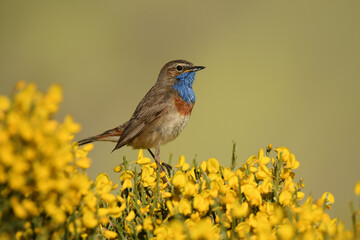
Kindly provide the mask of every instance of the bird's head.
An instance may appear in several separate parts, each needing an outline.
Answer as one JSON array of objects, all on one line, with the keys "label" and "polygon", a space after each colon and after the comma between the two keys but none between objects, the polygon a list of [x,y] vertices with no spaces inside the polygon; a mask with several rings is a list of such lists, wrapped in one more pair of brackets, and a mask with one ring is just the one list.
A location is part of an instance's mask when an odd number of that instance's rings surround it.
[{"label": "bird's head", "polygon": [[184,85],[191,88],[194,80],[195,78],[195,73],[200,70],[204,69],[206,67],[200,66],[195,66],[192,63],[185,60],[173,60],[175,61],[171,61],[164,65],[159,75],[158,82],[162,83],[162,84],[174,86],[174,85],[179,84]]},{"label": "bird's head", "polygon": [[200,66],[194,66],[192,63],[185,60],[173,60],[175,61],[168,62],[162,69],[159,75],[158,79],[157,84],[163,86],[171,86],[177,93],[181,98],[189,104],[191,103],[195,103],[195,94],[192,87],[195,77],[196,72],[205,68],[206,67]]}]

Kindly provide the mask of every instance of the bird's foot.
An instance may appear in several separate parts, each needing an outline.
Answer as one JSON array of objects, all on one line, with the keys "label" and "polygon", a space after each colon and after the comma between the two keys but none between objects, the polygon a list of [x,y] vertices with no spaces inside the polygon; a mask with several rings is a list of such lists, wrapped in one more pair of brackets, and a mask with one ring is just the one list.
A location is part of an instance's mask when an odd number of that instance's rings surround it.
[{"label": "bird's foot", "polygon": [[[171,176],[171,174],[172,166],[166,163],[162,162],[159,161],[161,164],[159,165],[159,163],[158,165],[159,167],[160,165],[160,167],[163,172],[164,170],[163,166],[162,168],[163,165],[166,169],[169,176]],[[157,159],[156,157],[151,150],[152,149],[147,149],[148,151],[156,162],[158,163],[158,160]]]},{"label": "bird's foot", "polygon": [[[158,168],[158,174],[160,174],[160,177],[162,174],[160,173],[164,172],[163,176],[161,177],[163,181],[163,182],[168,184],[170,187],[171,185],[167,178],[166,172],[165,172],[163,167],[160,163],[159,161],[156,161]],[[168,169],[168,165],[169,166],[172,168],[170,165],[166,164],[165,166],[163,162],[162,164],[166,167],[167,171],[169,171]]]},{"label": "bird's foot", "polygon": [[161,164],[164,168],[165,166],[165,170],[166,169],[169,176],[171,176],[171,174],[172,166],[166,163],[162,162]]}]

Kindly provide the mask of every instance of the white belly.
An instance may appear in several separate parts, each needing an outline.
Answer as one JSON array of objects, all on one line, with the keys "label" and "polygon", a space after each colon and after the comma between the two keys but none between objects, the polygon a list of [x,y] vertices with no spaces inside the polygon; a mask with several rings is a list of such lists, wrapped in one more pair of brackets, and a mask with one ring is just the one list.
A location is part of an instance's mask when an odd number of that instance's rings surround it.
[{"label": "white belly", "polygon": [[127,144],[137,149],[141,148],[143,149],[156,147],[162,145],[175,139],[179,135],[186,125],[191,115],[181,115],[177,112],[173,112],[162,116],[157,120],[151,124],[152,126],[147,128],[139,135]]},{"label": "white belly", "polygon": [[190,117],[190,115],[170,114],[172,115],[168,115],[163,124],[162,123],[159,129],[159,132],[162,136],[161,140],[161,144],[164,144],[175,139],[182,131],[185,127]]}]

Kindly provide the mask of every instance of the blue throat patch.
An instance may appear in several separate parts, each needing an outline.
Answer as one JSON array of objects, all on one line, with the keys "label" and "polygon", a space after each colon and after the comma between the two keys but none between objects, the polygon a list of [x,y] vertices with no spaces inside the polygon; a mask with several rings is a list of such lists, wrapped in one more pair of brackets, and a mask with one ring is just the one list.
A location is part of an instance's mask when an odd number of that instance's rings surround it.
[{"label": "blue throat patch", "polygon": [[178,79],[178,81],[173,87],[178,93],[180,97],[190,105],[191,101],[193,103],[195,103],[195,94],[192,88],[193,83],[195,78],[195,73],[197,72],[191,71],[187,72],[185,72],[177,76],[176,79]]}]

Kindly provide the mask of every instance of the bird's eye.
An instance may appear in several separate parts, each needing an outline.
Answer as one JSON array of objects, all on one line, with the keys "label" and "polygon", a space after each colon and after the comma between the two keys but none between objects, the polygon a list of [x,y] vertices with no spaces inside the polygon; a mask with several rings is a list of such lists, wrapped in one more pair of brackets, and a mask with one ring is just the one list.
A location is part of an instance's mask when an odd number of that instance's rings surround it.
[{"label": "bird's eye", "polygon": [[179,64],[176,68],[178,71],[182,71],[183,69],[184,68],[180,65]]}]

